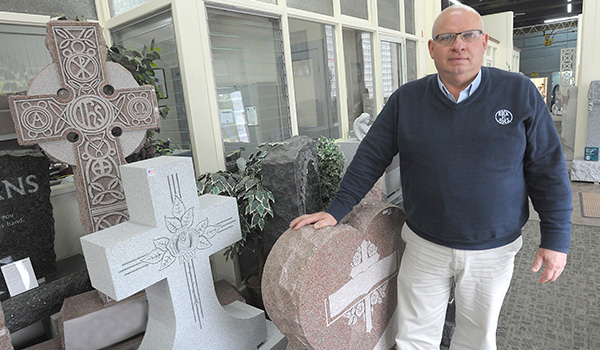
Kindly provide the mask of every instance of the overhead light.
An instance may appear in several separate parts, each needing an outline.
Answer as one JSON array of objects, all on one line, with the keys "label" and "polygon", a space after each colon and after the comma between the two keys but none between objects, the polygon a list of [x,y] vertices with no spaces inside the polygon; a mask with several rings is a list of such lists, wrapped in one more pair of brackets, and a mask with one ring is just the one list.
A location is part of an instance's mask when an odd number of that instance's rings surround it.
[{"label": "overhead light", "polygon": [[456,0],[450,0],[451,3],[455,5],[461,5],[460,1]]},{"label": "overhead light", "polygon": [[568,3],[567,8],[568,13],[571,13],[572,11],[572,4],[570,3]]},{"label": "overhead light", "polygon": [[573,16],[569,17],[565,17],[553,19],[545,20],[544,23],[547,23],[562,22],[576,19],[579,17],[577,16]]}]

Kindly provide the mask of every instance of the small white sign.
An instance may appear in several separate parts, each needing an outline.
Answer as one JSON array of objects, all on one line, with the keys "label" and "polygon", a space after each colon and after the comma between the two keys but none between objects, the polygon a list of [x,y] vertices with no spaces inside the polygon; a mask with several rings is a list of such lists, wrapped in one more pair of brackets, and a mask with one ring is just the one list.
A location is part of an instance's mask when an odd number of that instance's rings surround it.
[{"label": "small white sign", "polygon": [[256,106],[248,106],[250,107],[246,107],[246,114],[248,121],[248,125],[251,126],[255,126],[259,125]]},{"label": "small white sign", "polygon": [[32,289],[38,286],[38,283],[29,257],[21,260],[2,266],[1,265],[1,270],[7,285],[11,297]]}]

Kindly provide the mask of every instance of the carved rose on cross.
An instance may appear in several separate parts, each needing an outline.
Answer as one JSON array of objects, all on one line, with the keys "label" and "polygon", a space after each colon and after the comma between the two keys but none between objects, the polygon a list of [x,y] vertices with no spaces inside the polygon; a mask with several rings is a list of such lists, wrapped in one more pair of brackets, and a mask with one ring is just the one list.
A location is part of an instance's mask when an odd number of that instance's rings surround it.
[{"label": "carved rose on cross", "polygon": [[193,208],[186,209],[184,204],[179,197],[175,197],[172,210],[172,216],[169,217],[165,216],[165,224],[167,228],[173,235],[169,237],[162,237],[158,238],[153,241],[155,248],[140,260],[149,264],[156,264],[160,263],[160,271],[166,268],[179,258],[180,263],[188,262],[195,257],[196,250],[203,250],[212,246],[210,240],[217,232],[220,226],[208,226],[208,217],[201,221],[194,227],[194,215]]}]

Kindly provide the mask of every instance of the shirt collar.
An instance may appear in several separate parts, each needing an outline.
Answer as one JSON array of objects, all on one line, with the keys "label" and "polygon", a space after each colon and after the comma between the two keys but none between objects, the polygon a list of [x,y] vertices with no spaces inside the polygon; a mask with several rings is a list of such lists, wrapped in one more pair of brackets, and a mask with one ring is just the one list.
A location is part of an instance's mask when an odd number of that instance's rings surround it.
[{"label": "shirt collar", "polygon": [[459,103],[463,101],[472,95],[476,91],[479,86],[481,82],[481,68],[477,75],[470,85],[466,88],[460,92],[458,100],[455,99],[453,95],[449,92],[441,80],[438,73],[437,75],[437,79],[439,87],[446,97],[455,103]]}]

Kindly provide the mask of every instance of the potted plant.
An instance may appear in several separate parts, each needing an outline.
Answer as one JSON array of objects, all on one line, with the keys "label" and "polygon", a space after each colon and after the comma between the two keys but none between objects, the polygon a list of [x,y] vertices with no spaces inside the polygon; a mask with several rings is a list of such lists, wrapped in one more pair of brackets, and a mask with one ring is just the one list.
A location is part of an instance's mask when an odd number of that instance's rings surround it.
[{"label": "potted plant", "polygon": [[[197,182],[199,194],[213,194],[233,197],[237,199],[239,218],[241,227],[242,239],[227,248],[224,253],[227,259],[232,259],[240,254],[245,250],[249,251],[256,257],[258,264],[256,273],[249,276],[245,282],[250,292],[254,288],[260,289],[260,281],[262,277],[262,273],[266,259],[263,248],[263,231],[266,221],[274,216],[272,206],[275,201],[273,194],[262,183],[262,171],[261,162],[276,143],[266,143],[261,145],[251,154],[246,162],[238,162],[238,169],[234,171],[220,171],[213,173],[207,173],[200,175]],[[256,295],[256,299],[260,300],[260,296]]]}]

